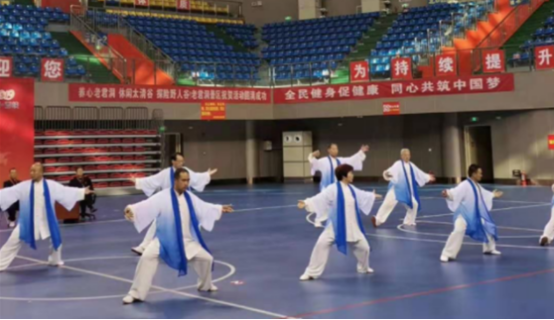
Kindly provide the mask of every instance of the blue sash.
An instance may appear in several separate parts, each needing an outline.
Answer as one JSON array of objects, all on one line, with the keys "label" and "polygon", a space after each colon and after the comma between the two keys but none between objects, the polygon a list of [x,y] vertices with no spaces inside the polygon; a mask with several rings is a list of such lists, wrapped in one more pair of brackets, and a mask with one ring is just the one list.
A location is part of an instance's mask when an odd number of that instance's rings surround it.
[{"label": "blue sash", "polygon": [[173,189],[175,181],[174,174],[174,170],[173,166],[171,167],[170,168],[170,174],[171,188]]},{"label": "blue sash", "polygon": [[[58,250],[62,243],[61,237],[57,220],[52,204],[50,192],[45,178],[43,180],[44,200],[47,218],[48,226],[50,231],[50,235],[53,246],[55,250]],[[35,192],[34,187],[34,183],[35,182],[31,181],[30,197],[29,201],[30,205],[29,211],[29,226],[26,232],[20,232],[20,240],[21,240],[30,245],[31,248],[36,250],[36,245],[34,227],[34,196]]]},{"label": "blue sash", "polygon": [[[421,211],[422,206],[421,203],[418,190],[418,183],[417,183],[412,165],[410,164],[410,174],[412,178],[412,186],[410,186],[408,177],[403,161],[401,164],[403,170],[404,176],[404,182],[400,181],[394,185],[391,180],[389,184],[389,189],[394,186],[396,199],[400,202],[406,204],[409,208],[413,209],[413,203],[412,198],[416,199],[418,206],[418,212]],[[411,193],[413,188],[413,194]]]},{"label": "blue sash", "polygon": [[[330,156],[328,156],[328,158],[330,166],[330,184],[336,183],[335,182],[335,174],[333,166],[333,163]],[[337,163],[337,166],[341,165],[341,164],[338,158],[336,159]]]},{"label": "blue sash", "polygon": [[[337,199],[336,204],[337,208],[336,215],[336,223],[334,224],[335,238],[335,242],[340,253],[347,254],[347,241],[346,230],[345,203],[344,196],[340,182],[336,182],[337,190]],[[353,196],[355,203],[356,212],[357,220],[360,230],[365,237],[366,234],[362,222],[357,203],[356,195],[354,189],[349,184],[349,188]]]},{"label": "blue sash", "polygon": [[[466,221],[468,224],[466,231],[466,235],[470,236],[472,239],[486,243],[489,243],[487,233],[491,235],[496,240],[498,240],[496,229],[494,222],[488,211],[485,203],[483,198],[481,196],[481,203],[485,211],[482,215],[480,211],[479,201],[480,197],[479,196],[480,192],[478,192],[476,187],[474,183],[470,178],[468,180],[472,188],[475,199],[475,215],[471,220],[471,217],[467,217]],[[492,225],[488,226],[484,225],[481,219],[485,220],[485,222],[488,222]]]},{"label": "blue sash", "polygon": [[[177,241],[176,241],[179,252],[180,257],[177,266],[173,266],[167,261],[168,265],[178,269],[179,272],[179,276],[183,276],[187,274],[187,260],[184,246],[183,237],[182,225],[177,197],[173,189],[170,191],[175,224],[176,230]],[[162,260],[164,255],[161,252]]]}]

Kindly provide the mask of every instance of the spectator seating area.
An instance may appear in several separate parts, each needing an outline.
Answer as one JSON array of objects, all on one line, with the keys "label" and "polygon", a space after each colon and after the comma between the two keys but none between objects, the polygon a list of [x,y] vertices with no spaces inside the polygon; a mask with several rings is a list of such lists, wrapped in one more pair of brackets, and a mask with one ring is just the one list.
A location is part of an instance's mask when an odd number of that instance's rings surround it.
[{"label": "spectator seating area", "polygon": [[[207,12],[217,14],[229,14],[229,7],[224,5],[216,5],[212,2],[190,0],[190,10],[182,10],[188,12]],[[149,8],[164,8],[177,9],[177,0],[149,0]],[[107,6],[135,6],[135,0],[98,0],[98,2],[105,2]]]},{"label": "spectator seating area", "polygon": [[[245,81],[258,79],[257,68],[260,64],[259,58],[252,53],[235,51],[231,45],[226,45],[223,39],[218,38],[211,32],[207,31],[205,26],[194,21],[176,19],[132,16],[126,16],[126,21],[139,32],[143,34],[170,57],[181,65],[181,71],[187,73],[193,73],[203,80],[234,80]],[[94,17],[99,24],[104,21],[111,21],[116,17],[107,13],[96,12]]]},{"label": "spectator seating area", "polygon": [[156,131],[146,130],[120,130],[64,131],[37,131],[35,139],[35,159],[44,163],[46,176],[62,183],[70,182],[77,167],[83,167],[86,173],[95,183],[95,188],[121,187],[134,186],[128,180],[132,177],[144,177],[159,170],[160,164],[158,135]]},{"label": "spectator seating area", "polygon": [[[19,5],[10,5],[0,7],[0,50],[2,56],[9,56],[13,58],[14,66],[14,74],[17,76],[28,76],[37,77],[40,73],[40,60],[45,57],[54,58],[66,58],[68,54],[67,50],[60,47],[60,44],[52,37],[50,33],[45,31],[45,27],[50,23],[54,22],[61,23],[67,23],[69,17],[58,8],[40,8],[30,5],[25,6]],[[77,64],[75,60],[70,57],[65,65],[65,76],[70,78],[83,77],[86,73],[84,67]]]},{"label": "spectator seating area", "polygon": [[[464,15],[467,17],[474,17],[483,15],[486,10],[486,5],[477,5],[471,2],[464,3],[440,3],[431,5],[424,7],[416,7],[411,9],[407,12],[399,15],[389,30],[377,44],[375,49],[371,51],[369,58],[371,73],[379,77],[389,77],[390,73],[390,59],[395,56],[411,56],[414,63],[419,63],[420,55],[429,52],[438,52],[441,48],[441,36],[443,43],[447,43],[444,34],[446,29],[450,27],[452,19],[458,15]],[[439,32],[439,21],[445,22],[442,32]],[[465,28],[465,25],[455,25],[461,28]],[[464,21],[472,20],[466,18]]]},{"label": "spectator seating area", "polygon": [[533,51],[534,47],[538,46],[547,45],[554,45],[554,9],[551,15],[546,19],[542,27],[537,29],[531,36],[520,48],[520,52],[516,53],[512,58],[511,56],[510,62],[514,65],[528,64],[532,60],[533,56]]},{"label": "spectator seating area", "polygon": [[218,23],[217,26],[225,31],[229,35],[239,42],[246,48],[251,49],[256,49],[259,45],[257,41],[254,36],[256,30],[255,26],[250,24],[248,25],[240,25],[224,23]]},{"label": "spectator seating area", "polygon": [[264,40],[270,45],[262,50],[263,58],[269,61],[271,65],[276,66],[275,79],[280,80],[286,80],[291,78],[291,65],[293,65],[294,74],[293,78],[299,80],[323,77],[325,73],[329,72],[328,66],[336,67],[337,63],[346,57],[357,43],[364,33],[368,31],[381,13],[372,13],[317,19],[269,24],[264,26],[262,34]]}]

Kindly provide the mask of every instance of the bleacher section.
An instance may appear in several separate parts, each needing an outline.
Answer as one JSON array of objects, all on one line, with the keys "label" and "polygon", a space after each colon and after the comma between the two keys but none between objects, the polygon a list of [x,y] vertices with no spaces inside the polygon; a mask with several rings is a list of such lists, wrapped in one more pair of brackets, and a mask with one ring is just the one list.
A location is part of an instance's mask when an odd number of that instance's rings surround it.
[{"label": "bleacher section", "polygon": [[254,25],[242,25],[222,23],[218,23],[217,26],[225,31],[229,35],[240,42],[244,47],[250,49],[256,49],[259,45],[257,41],[254,36],[256,29]]},{"label": "bleacher section", "polygon": [[[475,23],[477,19],[484,16],[487,12],[487,3],[477,4],[470,2],[464,3],[440,3],[422,7],[411,8],[407,13],[400,14],[389,30],[377,44],[375,49],[371,51],[369,58],[372,75],[379,77],[390,77],[390,58],[397,56],[411,56],[414,63],[418,63],[422,54],[439,52],[442,45],[448,43],[453,36],[460,33],[470,26],[469,22]],[[454,17],[454,26],[451,25]]]},{"label": "bleacher section", "polygon": [[[218,38],[211,32],[207,31],[206,27],[194,21],[176,19],[148,17],[126,16],[126,21],[139,32],[143,34],[176,62],[180,63],[182,72],[194,74],[203,80],[218,80],[225,81],[230,80],[249,81],[258,79],[257,68],[260,64],[260,60],[255,54],[235,51],[233,47],[225,44],[224,40]],[[107,13],[96,12],[94,17],[99,25],[105,21],[112,21],[116,17]]]},{"label": "bleacher section", "polygon": [[[192,12],[202,13],[205,12],[217,14],[229,14],[229,8],[225,6],[216,6],[209,2],[203,1],[196,1],[192,0],[190,3],[190,10],[182,10],[187,12],[191,11]],[[150,0],[148,5],[152,8],[166,8],[177,9],[177,0]],[[98,0],[98,2],[106,2],[106,6],[134,6],[134,0]]]},{"label": "bleacher section", "polygon": [[276,66],[275,80],[286,80],[291,78],[291,64],[294,71],[294,79],[299,80],[323,78],[330,69],[335,69],[338,62],[343,60],[351,51],[365,32],[373,25],[374,20],[379,18],[380,13],[372,13],[317,19],[269,24],[264,26],[262,35],[264,40],[270,45],[262,50],[263,58],[269,61],[271,65]]},{"label": "bleacher section", "polygon": [[[2,6],[0,9],[0,47],[1,55],[13,57],[13,61],[15,66],[14,73],[17,76],[30,76],[35,77],[40,74],[40,60],[45,57],[52,58],[66,58],[68,55],[67,49],[61,47],[58,41],[52,38],[51,33],[45,31],[46,26],[52,22],[67,23],[70,17],[58,8],[40,8],[30,5],[25,6],[17,5]],[[79,78],[86,74],[84,67],[78,64],[74,58],[68,58],[65,64],[65,76],[69,78]]]},{"label": "bleacher section", "polygon": [[[554,2],[546,2],[526,23],[521,29],[533,33],[527,34],[526,39],[523,44],[520,45],[518,52],[513,53],[510,47],[517,43],[520,37],[524,37],[518,32],[508,41],[506,51],[507,51],[510,63],[514,66],[523,65],[529,65],[533,58],[533,50],[535,46],[550,45],[554,44]],[[532,32],[531,28],[536,28]]]}]

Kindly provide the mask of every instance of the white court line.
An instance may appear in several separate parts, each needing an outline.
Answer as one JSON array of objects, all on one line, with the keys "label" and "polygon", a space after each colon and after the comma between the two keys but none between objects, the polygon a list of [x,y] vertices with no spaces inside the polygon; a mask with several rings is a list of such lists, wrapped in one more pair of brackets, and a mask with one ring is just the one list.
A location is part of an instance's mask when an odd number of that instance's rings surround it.
[{"label": "white court line", "polygon": [[[532,229],[515,227],[497,226],[498,229],[512,230],[521,231],[539,232],[541,233],[543,232],[542,228],[541,230],[537,229]],[[420,221],[421,223],[436,224],[449,225],[453,225],[453,223],[442,222],[428,221]]]},{"label": "white court line", "polygon": [[284,205],[282,206],[263,207],[256,208],[252,208],[240,209],[234,210],[234,212],[241,212],[258,211],[275,209],[288,208],[295,207],[298,205]]},{"label": "white court line", "polygon": [[[418,235],[436,236],[443,237],[447,237],[451,235],[449,234],[437,233],[423,232],[415,230],[409,230],[405,229],[403,224],[399,224],[397,227],[398,230],[406,233]],[[503,236],[498,238],[501,239],[511,239],[532,238],[536,238],[540,236],[534,235],[523,235],[521,236]],[[498,229],[514,229],[519,230],[521,229],[515,228],[503,227],[497,226]],[[435,223],[438,224],[452,225],[454,224],[448,223]],[[429,223],[434,224],[433,222],[423,221],[420,222],[423,223]],[[532,230],[535,231],[539,231],[539,230]],[[542,235],[542,230],[540,230],[541,233]]]},{"label": "white court line", "polygon": [[[519,206],[515,207],[501,208],[489,210],[492,212],[508,210],[519,209],[523,209],[537,207],[546,206],[551,204],[547,203],[540,203],[542,204],[538,204],[526,206]],[[427,218],[431,218],[447,216],[451,216],[454,214],[452,213],[446,213],[444,214],[430,215],[422,216],[418,217],[416,221],[418,221],[421,219]]]},{"label": "white court line", "polygon": [[[230,307],[244,310],[277,318],[287,318],[287,316],[259,309],[215,299],[187,293],[179,291],[158,286],[152,286],[151,288],[161,291],[189,298],[201,300]],[[64,265],[58,267],[60,268],[70,270],[77,272],[93,275],[104,278],[127,283],[132,284],[134,281],[125,278],[114,276],[107,274],[93,271],[85,269],[79,268]],[[47,262],[28,257],[21,256],[17,256],[18,258],[32,262],[47,264]]]}]

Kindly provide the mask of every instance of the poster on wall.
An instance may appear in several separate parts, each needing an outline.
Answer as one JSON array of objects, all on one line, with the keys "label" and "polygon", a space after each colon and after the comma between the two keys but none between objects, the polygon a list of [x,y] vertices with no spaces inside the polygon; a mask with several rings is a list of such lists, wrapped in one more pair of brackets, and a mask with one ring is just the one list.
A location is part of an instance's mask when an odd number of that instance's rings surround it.
[{"label": "poster on wall", "polygon": [[400,103],[398,102],[384,102],[383,105],[383,115],[387,116],[394,115],[400,115],[401,111],[400,110]]},{"label": "poster on wall", "polygon": [[0,80],[0,171],[0,181],[4,181],[8,179],[9,170],[15,168],[19,173],[20,180],[24,180],[28,178],[29,169],[34,160],[34,79],[13,78],[8,80]]},{"label": "poster on wall", "polygon": [[201,120],[226,120],[226,106],[225,102],[201,102]]},{"label": "poster on wall", "polygon": [[548,144],[549,150],[554,150],[554,135],[549,135],[548,138]]}]

